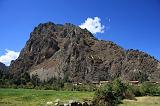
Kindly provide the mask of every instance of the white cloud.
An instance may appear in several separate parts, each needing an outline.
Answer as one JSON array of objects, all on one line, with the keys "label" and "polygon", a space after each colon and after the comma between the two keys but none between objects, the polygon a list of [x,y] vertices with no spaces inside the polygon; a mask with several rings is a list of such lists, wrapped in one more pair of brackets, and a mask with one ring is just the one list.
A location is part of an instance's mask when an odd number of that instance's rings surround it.
[{"label": "white cloud", "polygon": [[10,51],[12,50],[5,49],[6,53],[4,55],[0,56],[0,62],[4,63],[5,65],[9,66],[11,61],[17,59],[20,53],[21,52]]},{"label": "white cloud", "polygon": [[93,17],[95,18],[87,18],[87,20],[85,20],[85,22],[78,26],[81,27],[79,28],[85,29],[85,28],[90,31],[90,32],[94,34],[99,33],[104,33],[104,28],[105,26],[101,24],[100,20],[101,21],[102,20],[98,17]]}]

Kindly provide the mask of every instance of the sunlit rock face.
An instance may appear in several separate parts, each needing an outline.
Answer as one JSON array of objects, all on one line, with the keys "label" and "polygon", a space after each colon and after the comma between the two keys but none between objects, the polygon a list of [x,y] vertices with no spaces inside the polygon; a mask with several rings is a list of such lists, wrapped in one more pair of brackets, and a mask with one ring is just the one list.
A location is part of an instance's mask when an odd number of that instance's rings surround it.
[{"label": "sunlit rock face", "polygon": [[28,72],[30,76],[34,75],[38,75],[41,80],[47,80],[53,77],[62,79],[66,78],[72,82],[87,82],[105,80],[112,80],[119,77],[125,80],[159,80],[160,73],[159,70],[160,70],[158,61],[149,55],[143,52],[136,50],[125,50],[121,47],[110,41],[105,41],[96,39],[90,32],[85,29],[82,29],[77,26],[68,23],[63,25],[47,22],[49,23],[40,24],[31,32],[30,37],[25,46],[21,51],[20,55],[16,61],[12,61],[10,68],[11,72],[12,72],[14,77],[18,77],[21,73]]}]

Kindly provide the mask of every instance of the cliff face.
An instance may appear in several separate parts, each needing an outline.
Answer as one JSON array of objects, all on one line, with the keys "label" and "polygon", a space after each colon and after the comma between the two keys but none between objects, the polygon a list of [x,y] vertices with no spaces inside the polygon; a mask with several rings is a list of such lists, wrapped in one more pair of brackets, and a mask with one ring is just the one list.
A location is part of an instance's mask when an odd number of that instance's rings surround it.
[{"label": "cliff face", "polygon": [[12,62],[10,68],[15,78],[24,72],[28,72],[32,76],[33,74],[37,74],[41,80],[47,80],[53,77],[64,79],[71,81],[80,82],[86,82],[104,80],[111,80],[115,78],[120,77],[127,80],[160,80],[160,65],[158,61],[144,52],[140,52],[136,50],[126,50],[110,41],[106,41],[98,40],[88,31],[86,29],[82,29],[78,27],[71,24],[59,25],[61,24],[56,24],[49,22],[50,23],[41,24],[36,27],[32,33],[31,31],[30,37],[25,46],[22,50],[18,59]]}]

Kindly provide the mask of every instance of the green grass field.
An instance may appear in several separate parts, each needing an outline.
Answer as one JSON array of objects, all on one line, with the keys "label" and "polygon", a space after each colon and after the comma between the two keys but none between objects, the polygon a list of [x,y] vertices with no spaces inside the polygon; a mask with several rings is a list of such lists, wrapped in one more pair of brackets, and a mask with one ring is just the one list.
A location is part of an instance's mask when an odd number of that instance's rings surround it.
[{"label": "green grass field", "polygon": [[60,99],[61,101],[66,102],[70,100],[74,100],[83,101],[83,99],[91,100],[94,94],[93,92],[87,92],[71,91],[60,91],[46,90],[42,90],[26,89],[0,89],[0,106],[45,106],[47,102],[53,102],[57,99]]},{"label": "green grass field", "polygon": [[[46,106],[46,103],[49,102],[53,102],[53,104],[56,99],[59,99],[64,102],[68,102],[70,100],[74,100],[83,101],[84,99],[91,100],[94,94],[94,92],[90,92],[74,91],[59,91],[47,90],[43,90],[25,89],[1,89],[0,87],[0,106]],[[144,97],[136,97],[137,101],[133,100],[123,100],[123,104],[118,105],[121,106],[160,106],[160,97],[154,97],[146,96]]]}]

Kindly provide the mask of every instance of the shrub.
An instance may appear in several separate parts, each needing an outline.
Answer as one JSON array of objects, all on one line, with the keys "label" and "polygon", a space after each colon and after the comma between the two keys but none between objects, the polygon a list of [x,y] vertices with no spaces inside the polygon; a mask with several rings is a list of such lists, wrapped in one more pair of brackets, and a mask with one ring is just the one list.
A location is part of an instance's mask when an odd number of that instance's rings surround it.
[{"label": "shrub", "polygon": [[125,98],[125,95],[127,88],[124,83],[122,83],[120,79],[115,79],[112,84],[112,89],[115,96],[116,98],[117,96],[117,102],[118,102]]},{"label": "shrub", "polygon": [[93,101],[93,105],[98,106],[114,106],[122,102],[120,101],[125,98],[125,95],[127,87],[126,88],[125,84],[122,83],[120,79],[117,79],[113,81],[113,82],[100,87],[95,93],[95,96]]},{"label": "shrub", "polygon": [[[127,90],[128,93],[129,91],[132,95],[132,97],[137,96],[138,96],[138,97],[142,95],[140,91],[140,87],[136,85],[132,85],[126,84]],[[127,99],[128,99],[128,98],[127,97]],[[134,98],[133,97],[133,99],[134,99]]]},{"label": "shrub", "polygon": [[160,95],[159,89],[159,85],[154,84],[149,82],[146,82],[142,83],[140,87],[140,91],[143,97],[144,96],[148,95],[151,96],[156,96]]},{"label": "shrub", "polygon": [[63,91],[64,90],[71,91],[74,91],[74,87],[72,83],[64,83]]},{"label": "shrub", "polygon": [[26,88],[30,89],[34,88],[34,85],[30,82],[29,81],[26,85]]},{"label": "shrub", "polygon": [[157,93],[159,97],[160,95],[160,85],[157,85]]},{"label": "shrub", "polygon": [[107,84],[107,85],[102,86],[95,92],[95,96],[93,100],[93,105],[96,106],[115,106],[117,102],[117,101],[112,89],[112,85],[111,84]]}]

